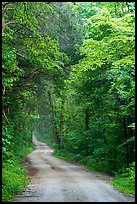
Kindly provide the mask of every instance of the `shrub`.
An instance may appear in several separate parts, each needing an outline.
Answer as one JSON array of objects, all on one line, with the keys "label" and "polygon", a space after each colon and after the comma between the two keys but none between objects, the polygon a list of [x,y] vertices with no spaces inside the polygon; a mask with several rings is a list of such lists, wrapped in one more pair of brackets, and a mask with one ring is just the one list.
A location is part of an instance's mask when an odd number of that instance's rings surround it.
[{"label": "shrub", "polygon": [[117,188],[121,190],[126,193],[130,194],[135,195],[135,163],[132,163],[130,167],[125,169],[122,174],[117,175],[113,180],[112,184]]},{"label": "shrub", "polygon": [[24,187],[28,184],[28,179],[25,175],[25,173],[23,167],[15,161],[11,163],[5,163],[3,164],[2,175],[2,201],[5,202],[13,200],[15,196],[16,195],[22,191]]}]

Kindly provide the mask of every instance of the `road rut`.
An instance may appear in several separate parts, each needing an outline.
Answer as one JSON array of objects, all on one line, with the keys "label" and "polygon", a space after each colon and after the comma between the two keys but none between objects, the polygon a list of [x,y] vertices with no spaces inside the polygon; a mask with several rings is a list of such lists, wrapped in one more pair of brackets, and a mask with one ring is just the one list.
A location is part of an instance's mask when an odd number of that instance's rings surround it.
[{"label": "road rut", "polygon": [[95,172],[90,172],[86,170],[83,166],[79,165],[75,165],[73,164],[54,157],[51,154],[53,151],[47,144],[40,142],[33,136],[33,141],[36,147],[34,151],[27,156],[28,160],[30,161],[30,165],[27,170],[30,181],[28,187],[24,190],[22,194],[17,196],[14,202],[134,202],[134,197],[126,195],[117,190],[113,188],[111,184],[108,182],[110,178],[107,175]]}]

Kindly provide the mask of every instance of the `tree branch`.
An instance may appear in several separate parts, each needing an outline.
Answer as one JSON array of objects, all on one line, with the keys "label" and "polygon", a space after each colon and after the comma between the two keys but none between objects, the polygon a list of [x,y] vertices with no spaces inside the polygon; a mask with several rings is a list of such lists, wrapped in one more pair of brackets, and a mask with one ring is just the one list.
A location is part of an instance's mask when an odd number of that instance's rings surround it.
[{"label": "tree branch", "polygon": [[18,23],[16,22],[9,22],[5,23],[5,25],[16,24]]},{"label": "tree branch", "polygon": [[16,55],[21,57],[24,58],[26,57],[21,54],[14,51],[13,51]]},{"label": "tree branch", "polygon": [[25,78],[23,79],[29,78],[33,78],[33,74],[37,72],[39,69],[37,68],[35,69],[30,72],[25,76],[21,76],[20,78]]},{"label": "tree branch", "polygon": [[5,19],[3,17],[2,20],[2,33],[4,33],[4,30],[5,26],[13,24],[17,24],[18,26],[18,24],[22,26],[22,27],[16,30],[15,32],[16,32],[21,29],[25,27],[27,30],[31,31],[31,29],[25,24],[13,21],[12,23],[12,21],[10,22],[5,23]]},{"label": "tree branch", "polygon": [[8,123],[9,124],[10,124],[8,119],[5,113],[4,108],[3,110],[3,114],[6,119],[6,120]]},{"label": "tree branch", "polygon": [[3,95],[5,95],[5,86],[3,86]]}]

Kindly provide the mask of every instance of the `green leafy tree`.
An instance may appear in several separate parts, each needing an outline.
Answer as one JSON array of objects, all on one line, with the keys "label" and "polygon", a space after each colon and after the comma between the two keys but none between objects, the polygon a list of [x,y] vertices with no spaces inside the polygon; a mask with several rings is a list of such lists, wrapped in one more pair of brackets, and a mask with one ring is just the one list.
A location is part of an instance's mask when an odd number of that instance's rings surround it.
[{"label": "green leafy tree", "polygon": [[[100,165],[103,165],[108,168],[114,169],[122,168],[122,165],[129,165],[134,159],[134,132],[129,126],[134,123],[134,105],[135,107],[134,98],[135,95],[134,90],[134,25],[134,13],[126,12],[120,17],[114,17],[110,15],[110,10],[103,6],[97,14],[88,19],[87,38],[83,43],[81,50],[81,52],[85,57],[80,60],[79,64],[73,66],[73,70],[70,77],[71,83],[76,95],[75,98],[80,98],[79,105],[83,107],[83,116],[85,119],[85,131],[83,128],[83,133],[85,134],[85,138],[88,142],[88,146],[83,140],[83,146],[88,154],[93,156],[91,158],[100,162]],[[80,120],[81,124],[83,124],[83,120]],[[99,167],[98,163],[95,164]]]}]

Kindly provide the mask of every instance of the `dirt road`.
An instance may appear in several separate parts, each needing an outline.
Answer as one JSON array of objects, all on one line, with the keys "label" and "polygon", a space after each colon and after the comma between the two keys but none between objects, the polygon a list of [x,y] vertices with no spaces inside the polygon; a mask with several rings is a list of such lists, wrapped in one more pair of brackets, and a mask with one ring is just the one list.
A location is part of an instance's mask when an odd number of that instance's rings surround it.
[{"label": "dirt road", "polygon": [[32,165],[28,169],[28,173],[30,177],[30,183],[25,191],[20,195],[16,198],[14,202],[134,202],[133,197],[125,195],[120,192],[116,190],[105,180],[110,178],[102,174],[91,172],[86,171],[83,166],[75,165],[57,158],[50,156],[53,150],[48,146],[44,143],[40,142],[34,137],[33,140],[37,148],[27,156]]}]

